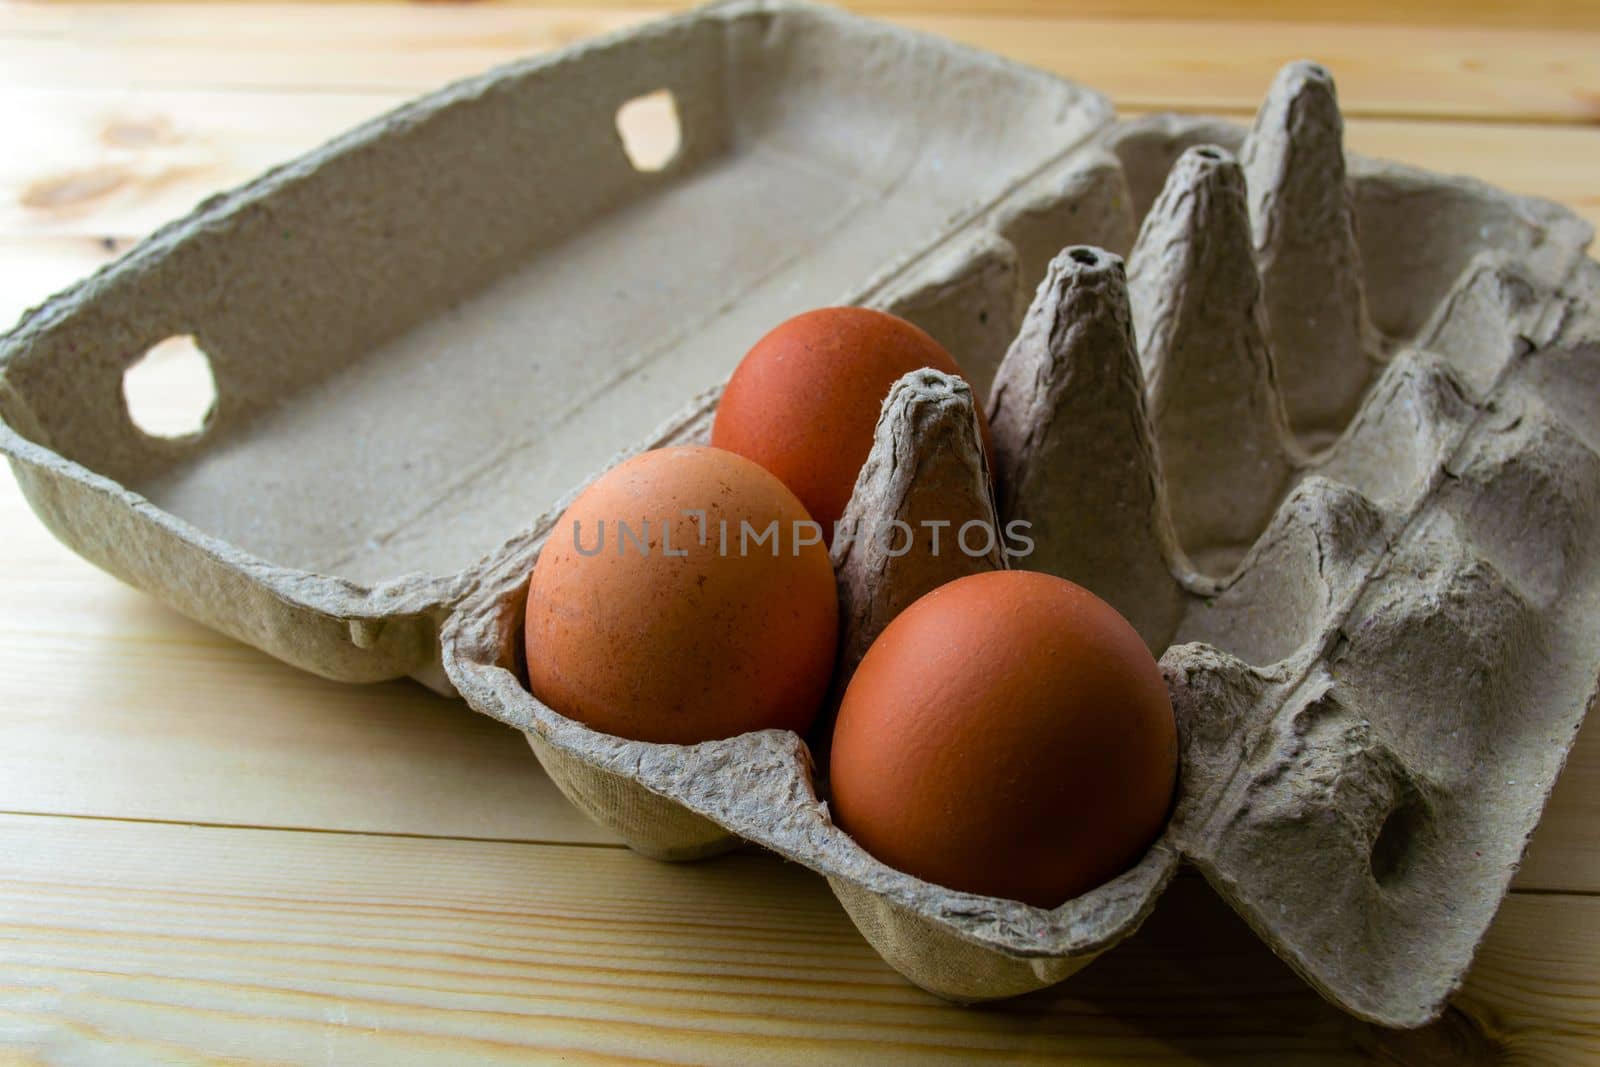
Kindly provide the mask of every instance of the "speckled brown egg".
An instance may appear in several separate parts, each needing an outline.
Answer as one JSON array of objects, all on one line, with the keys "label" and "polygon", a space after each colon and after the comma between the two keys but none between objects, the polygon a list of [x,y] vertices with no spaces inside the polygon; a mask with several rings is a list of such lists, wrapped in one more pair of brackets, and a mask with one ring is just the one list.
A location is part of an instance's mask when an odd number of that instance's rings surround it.
[{"label": "speckled brown egg", "polygon": [[1124,871],[1140,858],[1160,832],[1169,813],[1177,767],[1177,737],[1168,691],[1156,663],[1134,629],[1110,606],[1074,583],[1039,573],[1012,571],[967,576],[924,595],[892,622],[871,646],[846,690],[832,739],[832,816],[863,848],[892,867],[946,887],[1053,908]]},{"label": "speckled brown egg", "polygon": [[643,453],[613,468],[588,487],[562,515],[537,561],[528,590],[525,637],[530,691],[554,710],[605,733],[652,742],[693,743],[771,727],[804,732],[817,714],[827,689],[837,641],[837,602],[833,573],[817,528],[795,496],[777,478],[749,459],[712,447],[678,447]]},{"label": "speckled brown egg", "polygon": [[[927,367],[957,376],[963,374],[955,359],[925,331],[896,316],[865,308],[835,307],[815,310],[793,317],[766,334],[745,356],[728,383],[715,415],[711,444],[745,455],[778,476],[797,496],[831,539],[834,525],[843,514],[859,472],[869,455],[881,407],[894,382],[905,374]],[[979,403],[978,416],[984,443],[988,449],[988,428]]]}]

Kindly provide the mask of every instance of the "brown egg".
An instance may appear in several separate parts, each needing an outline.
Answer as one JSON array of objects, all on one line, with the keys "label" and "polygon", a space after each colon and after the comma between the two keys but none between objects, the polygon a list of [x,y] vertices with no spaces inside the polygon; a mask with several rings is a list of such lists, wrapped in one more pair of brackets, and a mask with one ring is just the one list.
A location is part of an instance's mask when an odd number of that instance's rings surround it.
[{"label": "brown egg", "polygon": [[710,447],[680,447],[647,452],[616,466],[587,488],[562,515],[537,561],[528,591],[525,634],[529,682],[532,693],[556,711],[606,733],[639,740],[688,744],[770,727],[805,732],[818,712],[829,682],[837,638],[837,601],[834,576],[818,530],[794,495],[774,476],[745,458]]},{"label": "brown egg", "polygon": [[[763,337],[746,355],[728,383],[715,416],[711,444],[745,455],[776,474],[797,496],[824,529],[831,544],[834,523],[841,517],[869,451],[882,405],[895,380],[926,366],[955,376],[963,373],[954,359],[936,340],[914,325],[887,313],[863,308],[837,307],[811,311],[787,320]],[[988,427],[979,402],[978,417],[986,451],[989,447]]]},{"label": "brown egg", "polygon": [[1082,588],[1057,577],[1012,570],[964,577],[926,594],[893,621],[871,646],[847,689],[832,738],[832,817],[869,852],[892,867],[950,888],[1053,908],[1122,872],[1137,861],[1163,828],[1171,801],[1177,766],[1177,738],[1171,702],[1159,669],[1136,632],[1114,609]]}]

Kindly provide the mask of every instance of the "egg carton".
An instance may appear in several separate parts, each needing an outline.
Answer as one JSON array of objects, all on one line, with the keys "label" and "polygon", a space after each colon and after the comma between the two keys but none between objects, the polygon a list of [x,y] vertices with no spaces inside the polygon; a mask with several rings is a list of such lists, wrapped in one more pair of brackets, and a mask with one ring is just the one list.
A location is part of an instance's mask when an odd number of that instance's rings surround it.
[{"label": "egg carton", "polygon": [[[503,68],[424,97],[201,207],[26,317],[0,344],[0,441],[35,512],[76,552],[204,622],[311,672],[356,683],[410,675],[520,729],[565,795],[644,854],[687,860],[755,841],[822,873],[873,947],[917,984],[957,1001],[1010,996],[1062,980],[1137,928],[1182,860],[1194,864],[1272,947],[1336,1004],[1378,1023],[1415,1026],[1435,1016],[1458,981],[1508,884],[1600,676],[1600,570],[1593,545],[1600,486],[1600,267],[1585,257],[1589,228],[1556,206],[1344,153],[1331,83],[1318,67],[1292,66],[1275,85],[1253,131],[1186,116],[1117,122],[1104,98],[1068,82],[926,36],[801,3],[734,0]],[[1130,871],[1054,910],[954,892],[885,868],[830,823],[811,754],[827,738],[769,731],[682,748],[600,735],[542,705],[523,688],[521,617],[529,571],[566,500],[621,453],[705,439],[720,384],[755,338],[792,313],[833,302],[882,306],[922,324],[962,360],[968,381],[920,371],[892,390],[845,521],[1029,520],[1038,550],[1024,564],[1076,579],[1117,605],[1163,659],[1185,751],[1170,827]],[[835,548],[844,623],[839,684],[883,625],[926,588],[1006,559],[887,553],[869,537]],[[169,440],[138,431],[120,395],[124,370],[169,335],[192,335],[209,359],[219,396],[201,432]],[[632,162],[618,105],[666,90],[675,109],[676,155],[662,168]],[[979,451],[973,411],[989,397],[994,470]]]}]

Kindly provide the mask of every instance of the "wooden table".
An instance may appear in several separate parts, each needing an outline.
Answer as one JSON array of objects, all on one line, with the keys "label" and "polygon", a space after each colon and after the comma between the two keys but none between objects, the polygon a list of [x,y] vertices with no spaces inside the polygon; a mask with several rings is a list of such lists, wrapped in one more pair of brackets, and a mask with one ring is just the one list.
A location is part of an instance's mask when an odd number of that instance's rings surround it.
[{"label": "wooden table", "polygon": [[[1401,1062],[1505,1058],[1520,1063],[1600,1063],[1600,721],[1582,737],[1516,884],[1450,1016],[1420,1034],[1376,1033],[1328,1008],[1263,947],[1196,877],[1183,875],[1140,935],[1064,987],[981,1011],[949,1007],[904,983],[867,948],[816,876],[755,852],[684,868],[640,859],[592,827],[557,795],[516,733],[407,683],[358,688],[317,681],[189,622],[72,557],[35,522],[8,476],[0,498],[0,1063],[158,1064],[225,1061],[386,1065],[640,1058],[737,1063],[1084,1060],[1342,1062],[1375,1051]],[[6,320],[196,202],[446,79],[651,16],[651,9],[619,7],[0,3],[0,318]],[[1536,0],[1502,11],[1486,0],[1330,0],[1317,24],[1283,16],[1268,0],[1222,0],[1201,17],[1183,0],[872,1],[890,17],[1055,69],[1110,92],[1126,112],[1169,107],[1248,116],[1279,63],[1309,53],[1338,75],[1352,147],[1554,198],[1600,221],[1600,6]]]}]

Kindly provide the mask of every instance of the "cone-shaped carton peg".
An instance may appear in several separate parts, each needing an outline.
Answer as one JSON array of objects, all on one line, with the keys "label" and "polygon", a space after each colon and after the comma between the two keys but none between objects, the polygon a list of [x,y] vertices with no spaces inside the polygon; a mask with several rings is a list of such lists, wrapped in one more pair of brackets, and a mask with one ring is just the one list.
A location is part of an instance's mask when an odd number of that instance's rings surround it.
[{"label": "cone-shaped carton peg", "polygon": [[1352,197],[1346,178],[1342,121],[1332,77],[1319,65],[1301,61],[1282,68],[1259,112],[1241,155],[1247,181],[1252,230],[1263,287],[1267,330],[1289,423],[1297,433],[1324,441],[1342,429],[1354,412],[1373,373],[1371,334],[1364,301],[1361,261]]},{"label": "cone-shaped carton peg", "polygon": [[1183,550],[1206,572],[1216,574],[1231,569],[1265,527],[1293,471],[1286,421],[1262,322],[1261,288],[1255,265],[1243,172],[1231,154],[1215,146],[1198,146],[1180,156],[1143,225],[1131,259],[1130,296],[1159,454],[1166,476],[1173,521]]},{"label": "cone-shaped carton peg", "polygon": [[1035,550],[1016,565],[1057,575],[1083,585],[1119,609],[1156,653],[1165,647],[1182,613],[1183,594],[1173,574],[1174,545],[1134,341],[1123,260],[1098,248],[1079,246],[1063,250],[1050,264],[1017,337],[1000,366],[991,400],[990,419],[1000,513],[1006,521],[1023,523]]},{"label": "cone-shaped carton peg", "polygon": [[840,692],[869,646],[888,623],[920,596],[951,580],[1005,566],[1005,532],[998,524],[972,393],[964,380],[927,368],[899,378],[885,400],[871,451],[836,530],[832,550],[840,597],[842,637],[837,675]]}]

